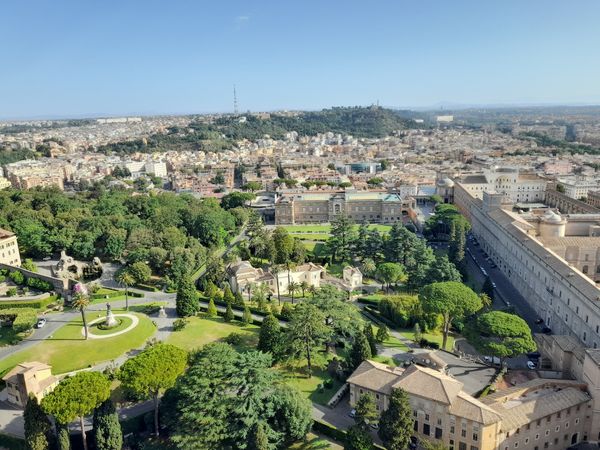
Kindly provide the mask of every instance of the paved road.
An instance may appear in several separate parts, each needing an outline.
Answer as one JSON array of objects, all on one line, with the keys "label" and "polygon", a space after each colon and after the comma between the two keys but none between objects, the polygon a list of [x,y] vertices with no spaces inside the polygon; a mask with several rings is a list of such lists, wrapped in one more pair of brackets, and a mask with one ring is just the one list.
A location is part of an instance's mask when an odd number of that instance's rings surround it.
[{"label": "paved road", "polygon": [[[485,260],[481,246],[475,246],[472,241],[467,240],[467,247],[475,259],[475,262],[466,252],[467,268],[470,276],[476,278],[479,282],[484,283],[485,277],[481,270],[481,266],[486,271],[489,277],[496,285],[494,292],[494,309],[503,309],[508,306],[514,308],[515,313],[524,319],[528,324],[534,333],[541,332],[541,326],[534,324],[538,316],[522,295],[513,286],[506,276],[497,268],[492,268],[491,263]],[[526,369],[527,358],[525,354],[521,356],[507,360],[508,367],[512,369]]]}]

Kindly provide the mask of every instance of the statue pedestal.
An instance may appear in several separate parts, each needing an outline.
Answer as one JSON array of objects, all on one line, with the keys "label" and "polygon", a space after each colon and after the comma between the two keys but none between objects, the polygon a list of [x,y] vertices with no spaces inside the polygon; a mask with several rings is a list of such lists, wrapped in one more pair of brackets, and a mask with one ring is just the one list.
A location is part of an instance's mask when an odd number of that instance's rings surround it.
[{"label": "statue pedestal", "polygon": [[112,327],[117,325],[118,323],[113,314],[111,310],[108,310],[107,313],[106,317],[105,324],[107,327]]}]

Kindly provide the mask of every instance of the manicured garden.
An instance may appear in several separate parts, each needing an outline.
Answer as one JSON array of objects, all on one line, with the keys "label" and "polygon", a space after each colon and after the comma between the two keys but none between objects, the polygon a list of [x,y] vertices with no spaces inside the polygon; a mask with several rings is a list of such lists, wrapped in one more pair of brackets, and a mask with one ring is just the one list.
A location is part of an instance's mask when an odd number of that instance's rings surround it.
[{"label": "manicured garden", "polygon": [[225,339],[233,333],[238,333],[241,337],[241,341],[236,347],[243,349],[254,348],[258,341],[258,333],[259,327],[255,325],[244,326],[238,321],[227,323],[220,317],[216,318],[200,317],[196,316],[187,318],[188,323],[183,330],[172,332],[167,341],[167,342],[189,351],[197,349],[208,343]]},{"label": "manicured garden", "polygon": [[[55,374],[68,372],[92,366],[99,363],[117,358],[129,350],[141,347],[155,333],[156,329],[150,318],[141,314],[136,314],[139,319],[138,325],[129,332],[113,337],[102,339],[91,339],[85,340],[82,334],[82,322],[80,316],[67,324],[46,340],[30,348],[15,353],[0,361],[0,374],[9,370],[17,364],[24,361],[38,361],[47,363],[51,365]],[[87,319],[92,320],[101,317],[104,313],[87,313]]]},{"label": "manicured garden", "polygon": [[342,450],[343,447],[328,438],[314,434],[315,433],[308,433],[304,440],[293,444],[288,448],[291,450]]}]

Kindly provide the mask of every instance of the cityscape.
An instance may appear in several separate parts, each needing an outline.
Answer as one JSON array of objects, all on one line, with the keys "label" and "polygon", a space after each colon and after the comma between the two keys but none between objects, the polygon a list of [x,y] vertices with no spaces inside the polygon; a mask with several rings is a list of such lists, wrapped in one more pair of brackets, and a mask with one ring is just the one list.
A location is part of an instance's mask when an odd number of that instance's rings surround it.
[{"label": "cityscape", "polygon": [[[6,51],[11,67],[0,80],[0,234],[0,450],[185,450],[189,449],[332,450],[592,450],[600,446],[600,94],[597,83],[600,67],[593,57],[598,5],[584,1],[577,11],[557,2],[521,5],[511,0],[504,5],[418,5],[314,4],[315,14],[283,4],[188,5],[167,11],[153,3],[82,5],[60,0],[53,8],[39,1],[33,10],[11,4],[7,16],[40,29]],[[553,58],[564,43],[580,72],[557,67]],[[46,74],[14,75],[14,67],[27,68],[29,59],[45,64]],[[363,22],[374,26],[370,36],[337,38]],[[435,58],[448,65],[447,77],[431,77]],[[58,26],[45,44],[46,18]],[[399,31],[393,18],[402,15],[410,21]],[[432,34],[407,41],[422,29]],[[67,20],[79,25],[58,30]],[[297,34],[317,25],[313,35]],[[15,31],[10,23],[0,36]],[[238,59],[235,71],[227,56]]]}]

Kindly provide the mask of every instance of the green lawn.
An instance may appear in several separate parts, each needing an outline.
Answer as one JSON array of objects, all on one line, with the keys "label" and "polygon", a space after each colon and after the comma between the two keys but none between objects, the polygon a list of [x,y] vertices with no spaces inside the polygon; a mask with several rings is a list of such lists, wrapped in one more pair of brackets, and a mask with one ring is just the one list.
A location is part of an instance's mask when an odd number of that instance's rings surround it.
[{"label": "green lawn", "polygon": [[344,448],[329,438],[317,435],[311,432],[312,433],[308,433],[304,440],[299,442],[295,443],[288,447],[289,450],[341,450]]},{"label": "green lawn", "polygon": [[208,343],[220,340],[235,332],[242,334],[242,342],[238,349],[243,349],[254,348],[258,341],[258,333],[259,327],[255,325],[245,326],[238,322],[225,323],[222,318],[213,318],[191,317],[188,324],[183,330],[174,332],[169,337],[167,342],[189,351],[196,349]]},{"label": "green lawn", "polygon": [[[318,225],[308,224],[306,225],[282,225],[281,227],[285,229],[290,233],[329,233],[331,229],[331,225]],[[375,229],[383,233],[389,232],[392,227],[391,225],[371,224],[367,227],[370,229]],[[353,226],[355,230],[359,230],[359,225],[357,224]]]},{"label": "green lawn", "polygon": [[381,345],[386,348],[396,348],[404,351],[408,350],[408,348],[405,343],[404,344],[401,340],[391,335],[390,336],[387,340],[383,341]]},{"label": "green lawn", "polygon": [[291,235],[292,236],[301,240],[318,241],[326,241],[331,237],[329,234],[315,233],[290,233]]},{"label": "green lawn", "polygon": [[[422,333],[423,337],[429,341],[438,343],[441,349],[443,337],[442,333]],[[399,332],[405,337],[411,340],[414,340],[414,329],[400,329]],[[453,348],[454,342],[454,335],[450,334],[447,341],[447,349],[450,350]]]},{"label": "green lawn", "polygon": [[[4,373],[19,363],[25,361],[39,361],[51,364],[53,373],[57,374],[85,368],[102,362],[114,359],[128,351],[142,346],[155,333],[156,328],[152,322],[146,315],[136,314],[140,320],[138,325],[131,331],[121,335],[110,338],[93,340],[94,339],[85,340],[81,334],[82,324],[80,317],[60,328],[52,337],[30,348],[18,352],[0,361],[0,374]],[[87,314],[88,320],[92,320],[104,314]]]},{"label": "green lawn", "polygon": [[132,318],[126,317],[117,317],[116,319],[119,323],[118,325],[112,328],[108,329],[104,329],[99,327],[103,322],[99,322],[94,324],[90,327],[90,331],[94,334],[99,335],[103,335],[112,334],[120,331],[125,329],[130,326],[133,322]]},{"label": "green lawn", "polygon": [[379,355],[376,356],[371,358],[373,360],[387,365],[393,367],[397,367],[398,365],[396,361],[391,357]]},{"label": "green lawn", "polygon": [[296,388],[305,396],[313,402],[320,404],[325,405],[339,389],[343,385],[340,381],[333,379],[333,383],[332,387],[319,390],[318,387],[327,380],[332,378],[327,372],[326,368],[329,360],[334,356],[330,354],[324,355],[321,351],[313,355],[312,368],[312,378],[308,377],[307,365],[305,359],[299,359],[287,362],[278,367],[283,374],[287,384]]}]

